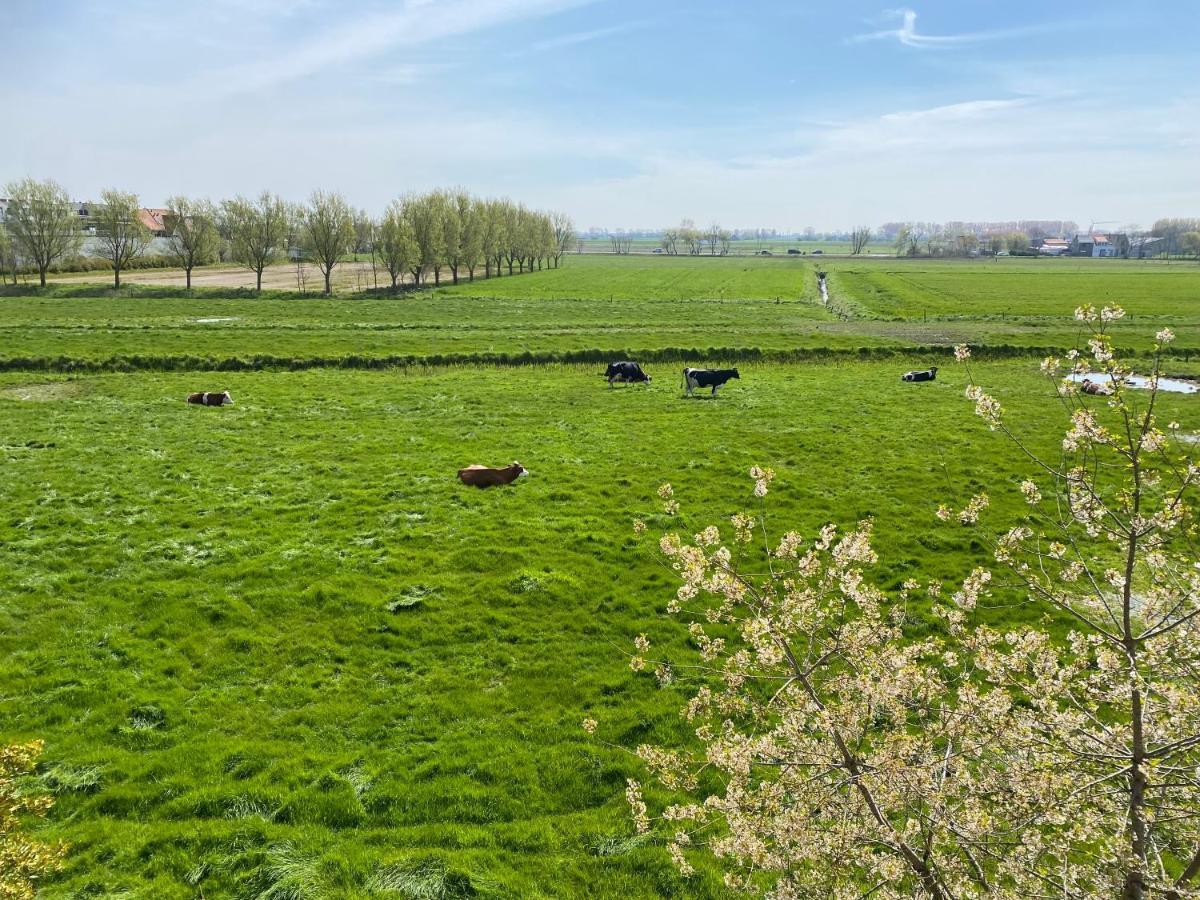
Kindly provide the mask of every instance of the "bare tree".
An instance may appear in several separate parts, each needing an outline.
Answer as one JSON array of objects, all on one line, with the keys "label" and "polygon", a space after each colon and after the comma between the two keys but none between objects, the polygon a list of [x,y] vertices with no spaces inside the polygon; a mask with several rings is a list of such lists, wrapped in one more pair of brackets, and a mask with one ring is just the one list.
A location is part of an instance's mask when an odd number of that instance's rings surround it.
[{"label": "bare tree", "polygon": [[702,237],[701,233],[695,226],[694,222],[689,219],[683,219],[679,228],[679,238],[687,247],[690,255],[699,255],[702,247]]},{"label": "bare tree", "polygon": [[415,244],[417,252],[410,266],[416,285],[423,283],[429,271],[434,271],[436,280],[444,258],[443,240],[444,236],[441,221],[443,206],[433,194],[418,195],[412,194],[403,199],[403,214]]},{"label": "bare tree", "polygon": [[303,246],[316,262],[324,278],[324,291],[327,296],[332,293],[331,276],[334,268],[344,254],[353,248],[356,236],[352,211],[341,194],[316,191],[312,195],[308,205],[300,210],[300,221]]},{"label": "bare tree", "polygon": [[483,228],[482,246],[485,263],[485,277],[491,277],[493,269],[497,278],[501,273],[501,265],[504,253],[503,249],[507,240],[505,232],[506,218],[504,211],[504,200],[489,200],[484,203],[482,208]]},{"label": "bare tree", "polygon": [[555,269],[557,268],[561,259],[576,238],[573,222],[567,214],[555,212],[550,217],[554,233],[554,245],[553,256]]},{"label": "bare tree", "polygon": [[11,276],[12,284],[17,285],[17,261],[14,243],[6,227],[0,223],[0,284],[6,283],[7,279]]},{"label": "bare tree", "polygon": [[194,201],[182,196],[168,198],[164,225],[167,232],[170,251],[185,271],[187,290],[192,288],[192,271],[195,266],[206,264],[215,258],[219,247],[220,237],[217,225],[217,213],[212,204],[205,200]]},{"label": "bare tree", "polygon": [[458,202],[459,196],[470,199],[464,190],[450,192],[444,191],[435,191],[431,199],[437,206],[441,232],[441,254],[434,267],[435,277],[435,284],[440,283],[440,269],[443,264],[450,268],[454,285],[458,283],[458,274],[462,261],[462,249],[463,223]]},{"label": "bare tree", "polygon": [[391,287],[397,289],[405,273],[413,264],[418,254],[408,221],[405,217],[403,205],[400,201],[393,201],[388,207],[379,228],[378,244],[382,262],[391,279]]},{"label": "bare tree", "polygon": [[713,222],[709,227],[704,234],[704,239],[707,241],[709,249],[709,255],[714,256],[719,252],[720,238],[721,229],[719,224]]},{"label": "bare tree", "polygon": [[871,239],[872,233],[870,227],[865,225],[861,225],[854,228],[851,232],[851,239],[852,255],[857,255],[861,254]]},{"label": "bare tree", "polygon": [[120,288],[120,273],[135,258],[142,254],[152,239],[152,232],[142,220],[142,209],[136,194],[112,190],[101,191],[101,202],[96,208],[92,217],[97,239],[97,255],[107,260],[112,264],[114,275],[114,288]]},{"label": "bare tree", "polygon": [[460,252],[460,264],[466,267],[471,281],[475,279],[475,270],[484,257],[485,219],[485,204],[465,192],[459,192],[456,196],[456,200],[461,227]]},{"label": "bare tree", "polygon": [[40,284],[45,287],[47,270],[58,260],[78,251],[82,237],[78,216],[65,189],[52,180],[40,182],[28,178],[10,183],[5,188],[10,200],[6,216],[6,223],[15,254],[24,258],[38,270]]},{"label": "bare tree", "polygon": [[355,209],[352,214],[354,232],[353,253],[358,254],[369,253],[375,238],[376,222],[365,209]]},{"label": "bare tree", "polygon": [[255,202],[240,196],[221,205],[221,229],[229,242],[232,259],[256,273],[256,288],[261,291],[263,269],[277,259],[282,250],[288,246],[290,225],[288,209],[280,198],[264,191]]}]

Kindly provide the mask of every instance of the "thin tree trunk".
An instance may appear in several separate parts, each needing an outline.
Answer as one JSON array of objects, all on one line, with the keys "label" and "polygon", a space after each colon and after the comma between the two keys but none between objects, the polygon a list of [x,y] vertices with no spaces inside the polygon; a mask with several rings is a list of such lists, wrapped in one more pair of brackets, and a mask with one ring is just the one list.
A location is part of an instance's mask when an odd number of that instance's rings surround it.
[{"label": "thin tree trunk", "polygon": [[[1129,778],[1130,787],[1128,824],[1133,860],[1127,873],[1122,896],[1124,900],[1141,900],[1145,895],[1145,871],[1148,854],[1147,828],[1144,813],[1146,785],[1144,719],[1143,703],[1140,689],[1137,685],[1137,652],[1139,648],[1133,621],[1133,606],[1132,586],[1138,546],[1137,534],[1131,524],[1126,551],[1123,594],[1123,637],[1132,683],[1130,696],[1132,741]],[[1135,449],[1132,459],[1133,490],[1130,521],[1137,521],[1140,510],[1140,468],[1138,455]]]},{"label": "thin tree trunk", "polygon": [[192,286],[192,267],[189,266],[185,269],[186,273],[186,289],[190,291]]},{"label": "thin tree trunk", "polygon": [[[45,287],[47,283],[46,274],[46,267],[39,267],[40,285],[41,287]],[[16,283],[15,268],[14,269],[14,284]]]},{"label": "thin tree trunk", "polygon": [[332,268],[328,268],[324,273],[325,287],[325,295],[331,295],[331,274]]},{"label": "thin tree trunk", "polygon": [[262,268],[258,268],[256,271],[257,280],[256,278],[256,290],[261,292],[262,272]]},{"label": "thin tree trunk", "polygon": [[120,284],[120,270],[119,266],[114,266],[114,288],[119,290]]}]

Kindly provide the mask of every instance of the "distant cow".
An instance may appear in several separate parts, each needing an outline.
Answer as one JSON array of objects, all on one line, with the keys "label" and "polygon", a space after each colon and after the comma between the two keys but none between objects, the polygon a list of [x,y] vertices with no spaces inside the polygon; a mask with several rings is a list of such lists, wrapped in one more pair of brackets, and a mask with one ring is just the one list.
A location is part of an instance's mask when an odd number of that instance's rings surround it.
[{"label": "distant cow", "polygon": [[1080,389],[1084,393],[1095,395],[1108,396],[1112,393],[1111,389],[1099,382],[1095,382],[1088,378],[1084,378],[1081,383]]},{"label": "distant cow", "polygon": [[691,395],[696,388],[711,388],[713,397],[717,396],[717,389],[731,379],[740,378],[737,368],[727,369],[706,369],[684,368],[683,373],[683,382],[687,395]]},{"label": "distant cow", "polygon": [[215,406],[232,405],[234,402],[228,390],[219,393],[215,392],[191,393],[187,398],[187,403],[192,404],[208,406]]},{"label": "distant cow", "polygon": [[643,382],[648,384],[652,378],[644,372],[638,363],[630,361],[620,361],[609,364],[604,375],[611,389],[614,383],[636,383]]},{"label": "distant cow", "polygon": [[938,367],[934,366],[926,370],[922,370],[910,371],[901,376],[903,381],[910,382],[922,382],[935,380]]},{"label": "distant cow", "polygon": [[481,488],[509,484],[528,473],[519,463],[515,462],[509,466],[500,468],[494,468],[477,465],[472,465],[458,471],[457,475],[464,484]]}]

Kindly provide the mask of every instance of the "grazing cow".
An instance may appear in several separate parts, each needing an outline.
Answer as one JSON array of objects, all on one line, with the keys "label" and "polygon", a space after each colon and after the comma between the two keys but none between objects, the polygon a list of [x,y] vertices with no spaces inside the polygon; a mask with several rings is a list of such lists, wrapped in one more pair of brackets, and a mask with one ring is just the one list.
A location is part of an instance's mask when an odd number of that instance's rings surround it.
[{"label": "grazing cow", "polygon": [[192,393],[187,396],[187,404],[192,404],[208,406],[214,406],[233,405],[234,402],[228,390],[219,393],[215,392]]},{"label": "grazing cow", "polygon": [[1095,382],[1088,378],[1084,378],[1081,383],[1080,388],[1083,393],[1095,395],[1108,396],[1112,393],[1111,389],[1099,382]]},{"label": "grazing cow", "polygon": [[615,383],[647,383],[651,382],[651,377],[644,372],[638,363],[630,361],[620,361],[609,364],[604,375],[611,389]]},{"label": "grazing cow", "polygon": [[499,485],[510,484],[518,478],[529,474],[519,463],[515,462],[507,467],[494,468],[477,465],[472,465],[458,471],[457,475],[464,484],[482,488]]},{"label": "grazing cow", "polygon": [[711,388],[712,397],[716,396],[718,388],[724,385],[728,380],[740,377],[737,369],[697,369],[688,367],[683,370],[683,382],[687,395],[691,396],[695,388]]},{"label": "grazing cow", "polygon": [[910,371],[901,376],[903,381],[910,382],[922,382],[935,380],[938,369],[935,365],[926,370],[922,370]]}]

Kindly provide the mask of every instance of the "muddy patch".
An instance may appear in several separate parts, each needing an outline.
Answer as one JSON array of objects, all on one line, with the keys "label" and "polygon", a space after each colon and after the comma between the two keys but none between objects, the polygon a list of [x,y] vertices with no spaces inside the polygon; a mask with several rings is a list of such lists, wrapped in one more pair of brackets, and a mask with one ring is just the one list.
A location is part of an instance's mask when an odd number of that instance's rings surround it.
[{"label": "muddy patch", "polygon": [[29,402],[50,402],[76,398],[82,396],[86,390],[86,386],[83,382],[75,381],[53,382],[30,383],[0,387],[0,400],[11,400]]}]

